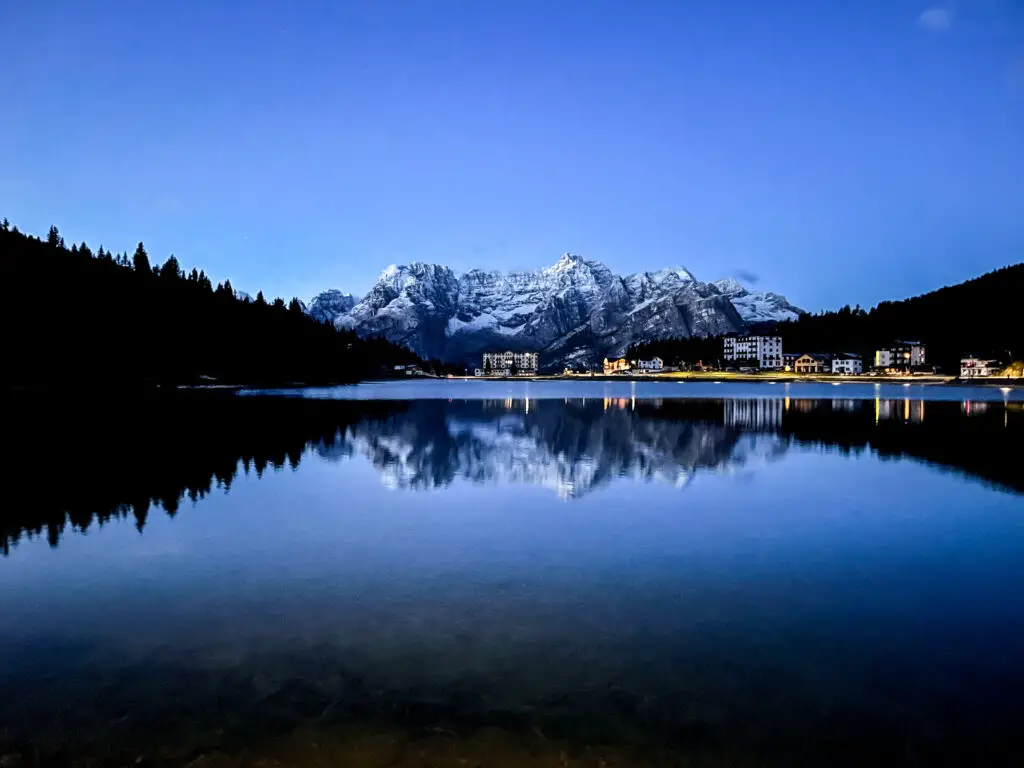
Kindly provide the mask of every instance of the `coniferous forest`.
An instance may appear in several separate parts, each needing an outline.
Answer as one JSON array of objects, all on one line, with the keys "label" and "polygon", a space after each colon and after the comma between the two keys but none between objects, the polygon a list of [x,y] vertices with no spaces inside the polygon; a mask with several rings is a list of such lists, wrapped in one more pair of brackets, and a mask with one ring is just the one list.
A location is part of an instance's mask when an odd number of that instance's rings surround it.
[{"label": "coniferous forest", "polygon": [[4,271],[3,321],[7,336],[3,377],[8,386],[40,388],[68,385],[96,387],[212,383],[241,384],[338,383],[378,376],[400,365],[418,362],[416,355],[383,339],[363,339],[308,317],[299,301],[238,296],[228,280],[215,286],[201,270],[184,271],[174,255],[160,265],[154,264],[141,241],[132,255],[111,253],[101,246],[94,252],[86,243],[67,245],[56,227],[51,227],[45,240],[24,234],[5,219],[0,224],[0,255]]},{"label": "coniferous forest", "polygon": [[[928,346],[928,363],[948,373],[956,373],[959,359],[968,355],[990,356],[1008,363],[1024,358],[1024,321],[1020,304],[1024,291],[1024,263],[993,271],[971,280],[904,300],[883,302],[869,310],[847,306],[838,310],[803,315],[796,321],[761,324],[750,329],[752,333],[765,333],[782,336],[784,352],[849,352],[861,355],[868,366],[875,350],[902,339],[922,341]],[[646,358],[656,355],[667,361],[688,363],[720,361],[723,349],[722,337],[665,339],[634,346],[629,352],[630,357]]]}]

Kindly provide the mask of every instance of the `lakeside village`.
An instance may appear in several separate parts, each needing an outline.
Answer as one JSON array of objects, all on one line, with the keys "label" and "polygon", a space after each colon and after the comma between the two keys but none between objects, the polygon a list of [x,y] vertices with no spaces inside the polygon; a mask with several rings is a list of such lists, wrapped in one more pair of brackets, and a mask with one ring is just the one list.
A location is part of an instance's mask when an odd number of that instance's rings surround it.
[{"label": "lakeside village", "polygon": [[[936,367],[928,364],[926,345],[917,341],[897,341],[886,347],[875,351],[873,359],[865,360],[857,355],[845,353],[799,352],[792,353],[784,351],[782,338],[778,336],[740,335],[724,336],[722,360],[711,364],[700,361],[691,364],[679,360],[670,365],[658,357],[647,359],[605,359],[600,369],[594,370],[578,367],[566,367],[561,375],[565,377],[596,376],[665,376],[707,373],[742,375],[768,374],[798,376],[895,376],[944,376]],[[488,378],[538,377],[540,368],[540,358],[538,352],[483,352],[481,367],[474,369],[474,376]],[[1005,362],[968,355],[960,360],[959,378],[967,380],[1012,376]],[[413,366],[402,366],[407,376],[421,373]]]}]

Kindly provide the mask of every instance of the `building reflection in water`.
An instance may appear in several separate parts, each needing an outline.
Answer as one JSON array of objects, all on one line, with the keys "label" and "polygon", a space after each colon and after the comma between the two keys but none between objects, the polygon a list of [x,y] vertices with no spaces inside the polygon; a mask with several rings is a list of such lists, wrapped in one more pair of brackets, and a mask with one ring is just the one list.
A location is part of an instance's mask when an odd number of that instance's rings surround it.
[{"label": "building reflection in water", "polygon": [[757,430],[781,427],[784,409],[788,407],[789,397],[784,401],[777,398],[730,399],[723,402],[723,413],[725,424],[734,427],[740,427]]}]

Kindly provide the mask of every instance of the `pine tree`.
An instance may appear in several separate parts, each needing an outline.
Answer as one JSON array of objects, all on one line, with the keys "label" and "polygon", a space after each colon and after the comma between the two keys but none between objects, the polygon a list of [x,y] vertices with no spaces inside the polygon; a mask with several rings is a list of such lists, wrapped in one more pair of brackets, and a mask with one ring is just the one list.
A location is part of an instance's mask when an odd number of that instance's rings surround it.
[{"label": "pine tree", "polygon": [[53,247],[58,247],[60,243],[61,239],[58,228],[52,224],[48,231],[47,240],[47,244]]},{"label": "pine tree", "polygon": [[260,306],[265,306],[266,302],[262,291],[258,291],[257,297],[256,298],[255,303]]},{"label": "pine tree", "polygon": [[135,271],[144,274],[148,274],[152,272],[151,267],[147,253],[142,242],[140,241],[134,254],[133,259],[133,264]]},{"label": "pine tree", "polygon": [[173,280],[180,279],[182,276],[179,263],[173,253],[164,263],[160,270],[160,275],[166,279]]}]

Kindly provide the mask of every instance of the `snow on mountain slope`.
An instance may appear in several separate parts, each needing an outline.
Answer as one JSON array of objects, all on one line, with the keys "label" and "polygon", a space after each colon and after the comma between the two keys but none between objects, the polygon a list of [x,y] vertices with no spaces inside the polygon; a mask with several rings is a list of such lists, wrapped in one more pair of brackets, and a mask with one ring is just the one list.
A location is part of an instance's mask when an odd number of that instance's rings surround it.
[{"label": "snow on mountain slope", "polygon": [[744,323],[731,302],[715,287],[698,281],[682,267],[619,277],[601,263],[566,253],[554,265],[540,270],[505,273],[475,269],[458,277],[449,267],[419,263],[391,266],[384,270],[369,293],[349,311],[336,317],[334,323],[364,335],[383,335],[393,342],[408,346],[422,356],[460,362],[478,361],[481,352],[492,348],[539,351],[544,365],[557,366],[567,361],[597,363],[602,357],[622,355],[631,343],[667,336],[711,335],[744,329]]},{"label": "snow on mountain slope", "polygon": [[797,319],[804,311],[788,302],[785,296],[770,292],[760,292],[748,290],[734,278],[723,278],[712,283],[724,296],[728,297],[745,323],[749,324],[768,321],[776,322]]},{"label": "snow on mountain slope", "polygon": [[319,294],[310,301],[306,310],[309,315],[322,322],[333,322],[340,316],[346,314],[355,306],[357,299],[348,293],[344,293],[336,289],[330,289]]}]

